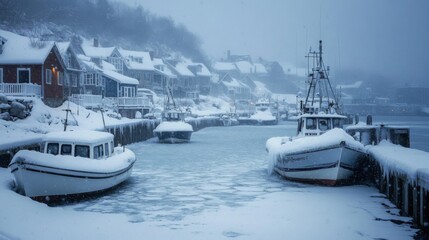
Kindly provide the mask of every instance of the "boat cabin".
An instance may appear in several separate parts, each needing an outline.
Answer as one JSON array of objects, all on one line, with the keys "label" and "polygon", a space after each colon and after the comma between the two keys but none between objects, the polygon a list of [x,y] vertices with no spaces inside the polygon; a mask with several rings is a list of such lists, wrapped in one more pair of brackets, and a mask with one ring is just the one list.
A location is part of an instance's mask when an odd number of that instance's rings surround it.
[{"label": "boat cabin", "polygon": [[112,155],[114,151],[113,135],[109,133],[105,132],[91,131],[86,131],[83,130],[79,131],[53,132],[45,135],[42,148],[42,152],[44,153],[56,155],[67,155],[76,157],[80,157],[94,159],[101,159],[106,158]]},{"label": "boat cabin", "polygon": [[185,117],[185,114],[183,112],[177,111],[165,111],[167,112],[163,112],[163,120],[168,121],[183,121]]},{"label": "boat cabin", "polygon": [[259,99],[256,103],[255,105],[256,109],[256,110],[261,111],[265,111],[269,109],[270,107],[270,103],[268,99]]},{"label": "boat cabin", "polygon": [[331,129],[336,128],[343,128],[343,122],[346,117],[341,115],[335,114],[326,114],[321,113],[317,114],[304,114],[298,117],[298,125],[297,134],[301,136],[317,136],[322,134]]}]

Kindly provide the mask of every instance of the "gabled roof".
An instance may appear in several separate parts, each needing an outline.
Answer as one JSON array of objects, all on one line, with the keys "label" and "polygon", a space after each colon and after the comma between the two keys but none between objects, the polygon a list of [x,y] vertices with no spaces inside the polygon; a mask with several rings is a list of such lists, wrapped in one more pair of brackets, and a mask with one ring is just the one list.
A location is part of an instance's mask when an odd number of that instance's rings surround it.
[{"label": "gabled roof", "polygon": [[6,42],[3,47],[3,51],[0,55],[0,64],[43,64],[55,45],[53,41],[42,41],[35,39],[31,39],[8,31],[0,30],[0,35]]},{"label": "gabled roof", "polygon": [[247,85],[236,79],[232,77],[228,74],[226,74],[220,81],[220,83],[227,87],[228,89],[239,88],[246,88],[250,89],[251,88]]},{"label": "gabled roof", "polygon": [[188,63],[187,65],[189,70],[189,67],[199,67],[201,71],[198,71],[194,73],[198,76],[205,77],[211,77],[212,75],[206,66],[202,63]]},{"label": "gabled roof", "polygon": [[84,44],[82,44],[81,47],[85,55],[92,58],[102,58],[104,59],[110,57],[115,49],[115,47],[96,47]]},{"label": "gabled roof", "polygon": [[262,74],[266,74],[269,72],[266,69],[266,68],[263,64],[259,63],[255,63],[253,64],[254,68],[254,73]]},{"label": "gabled roof", "polygon": [[102,69],[97,66],[97,64],[91,61],[90,57],[85,56],[80,54],[81,55],[77,55],[79,63],[80,63],[83,69],[83,70],[88,71],[102,71]]},{"label": "gabled roof", "polygon": [[156,73],[164,75],[170,78],[177,78],[177,76],[171,71],[170,67],[166,65],[162,59],[158,58],[154,58],[153,61],[154,66],[154,70]]},{"label": "gabled roof", "polygon": [[241,72],[239,73],[245,74],[249,74],[254,72],[254,68],[252,64],[250,62],[246,61],[239,61],[235,63],[235,64],[239,70]]},{"label": "gabled roof", "polygon": [[126,76],[111,70],[103,70],[103,71],[102,75],[115,81],[121,84],[139,85],[139,81],[137,79]]},{"label": "gabled roof", "polygon": [[[120,48],[118,50],[121,55],[126,59],[125,63],[127,68],[133,70],[143,70],[152,71],[154,70],[154,66],[149,52],[141,51],[137,51],[127,50]],[[141,58],[142,62],[141,63],[134,60],[137,58]]]},{"label": "gabled roof", "polygon": [[171,70],[172,68],[176,74],[183,77],[194,77],[195,75],[187,68],[187,64],[182,62],[171,63],[167,62],[168,66],[170,66]]},{"label": "gabled roof", "polygon": [[[79,69],[76,70],[80,70],[82,67],[80,62],[76,54],[72,49],[71,47],[71,43],[69,42],[57,42],[55,43],[60,53],[63,60],[63,61],[67,59],[67,51],[70,49],[71,54],[77,59]],[[68,67],[69,71],[71,68]]]},{"label": "gabled roof", "polygon": [[213,65],[213,69],[217,71],[230,71],[237,70],[237,68],[234,63],[230,62],[215,62]]}]

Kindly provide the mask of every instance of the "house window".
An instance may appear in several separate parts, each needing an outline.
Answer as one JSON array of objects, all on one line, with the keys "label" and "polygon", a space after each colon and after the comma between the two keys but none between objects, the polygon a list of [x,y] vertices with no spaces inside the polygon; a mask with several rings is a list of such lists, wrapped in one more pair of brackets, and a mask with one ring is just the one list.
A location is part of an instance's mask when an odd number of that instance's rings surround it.
[{"label": "house window", "polygon": [[77,76],[75,75],[71,75],[71,83],[73,87],[76,87],[77,85]]},{"label": "house window", "polygon": [[96,85],[99,86],[103,86],[103,82],[102,75],[100,74],[95,74],[96,81]]},{"label": "house window", "polygon": [[53,75],[51,70],[50,69],[46,69],[46,74],[45,78],[46,80],[46,84],[52,84],[52,75]]},{"label": "house window", "polygon": [[66,60],[67,64],[67,67],[70,68],[72,67],[72,56],[70,52],[68,52],[67,55],[67,62]]},{"label": "house window", "polygon": [[0,68],[0,83],[3,83],[3,68]]},{"label": "house window", "polygon": [[133,87],[122,87],[122,97],[135,97],[136,91],[135,93],[135,88]]},{"label": "house window", "polygon": [[30,69],[31,68],[18,68],[17,71],[18,83],[30,83],[31,76]]},{"label": "house window", "polygon": [[59,71],[57,73],[58,85],[63,85],[64,73]]},{"label": "house window", "polygon": [[88,74],[87,72],[84,77],[84,84],[87,85],[95,85],[94,82],[94,74],[90,73]]}]

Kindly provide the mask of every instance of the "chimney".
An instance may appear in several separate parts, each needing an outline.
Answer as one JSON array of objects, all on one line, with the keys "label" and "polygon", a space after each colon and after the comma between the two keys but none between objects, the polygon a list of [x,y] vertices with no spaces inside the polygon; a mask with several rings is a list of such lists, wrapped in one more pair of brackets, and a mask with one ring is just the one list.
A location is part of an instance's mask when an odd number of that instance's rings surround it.
[{"label": "chimney", "polygon": [[231,54],[231,50],[227,50],[227,61],[230,61]]},{"label": "chimney", "polygon": [[94,47],[99,47],[99,43],[98,38],[94,38],[93,43]]},{"label": "chimney", "polygon": [[154,57],[154,51],[152,50],[148,52],[150,53],[149,54],[152,61],[153,61]]}]

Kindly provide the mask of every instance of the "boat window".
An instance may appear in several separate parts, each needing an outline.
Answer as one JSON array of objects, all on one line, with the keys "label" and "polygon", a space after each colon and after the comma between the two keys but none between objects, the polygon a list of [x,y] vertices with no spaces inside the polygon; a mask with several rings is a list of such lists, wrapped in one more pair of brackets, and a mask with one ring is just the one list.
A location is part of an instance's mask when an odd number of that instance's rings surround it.
[{"label": "boat window", "polygon": [[306,121],[306,129],[317,129],[317,123],[316,118],[307,118]]},{"label": "boat window", "polygon": [[114,151],[114,144],[112,140],[110,143],[110,148],[112,154]]},{"label": "boat window", "polygon": [[47,148],[47,153],[49,154],[58,155],[59,151],[59,144],[57,143],[48,143]]},{"label": "boat window", "polygon": [[85,158],[89,158],[90,156],[90,150],[89,146],[85,145],[76,145],[75,148],[75,156],[83,157]]},{"label": "boat window", "polygon": [[335,119],[332,119],[333,123],[333,128],[342,128],[342,123],[341,119],[337,118],[333,118]]},{"label": "boat window", "polygon": [[61,155],[71,155],[72,153],[72,146],[69,144],[62,144],[61,147]]},{"label": "boat window", "polygon": [[103,152],[104,154],[103,148],[103,144],[99,145],[98,145],[93,148],[94,152],[94,159],[98,159],[102,157],[103,157]]},{"label": "boat window", "polygon": [[331,119],[325,119],[321,118],[320,120],[319,118],[319,129],[322,131],[328,131],[326,130],[330,129],[330,122],[329,120]]},{"label": "boat window", "polygon": [[105,152],[105,156],[109,156],[109,145],[110,144],[106,143],[104,145],[105,150],[104,148]]}]

